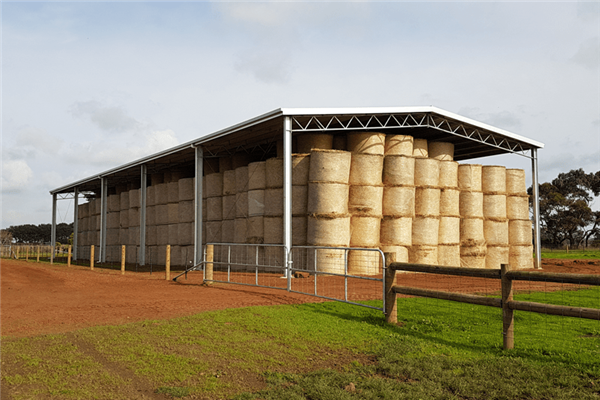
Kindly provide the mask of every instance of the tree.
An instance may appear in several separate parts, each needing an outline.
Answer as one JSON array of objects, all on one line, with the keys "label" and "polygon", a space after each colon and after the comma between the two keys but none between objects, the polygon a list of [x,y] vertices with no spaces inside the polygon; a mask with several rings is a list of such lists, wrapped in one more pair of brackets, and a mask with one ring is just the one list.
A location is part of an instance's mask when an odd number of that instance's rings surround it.
[{"label": "tree", "polygon": [[[10,226],[7,230],[12,236],[17,243],[49,243],[51,240],[51,224],[42,224],[38,225],[28,224],[24,224],[25,225]],[[56,241],[63,243],[68,243],[70,235],[73,233],[73,224],[59,223],[56,227]]]},{"label": "tree", "polygon": [[[540,217],[542,233],[542,242],[558,247],[566,241],[572,246],[588,245],[589,239],[598,234],[600,229],[600,212],[591,210],[591,206],[595,196],[600,195],[600,172],[586,174],[582,168],[561,174],[550,183],[544,183],[539,187],[540,199]],[[531,187],[527,190],[531,196],[532,191]]]},{"label": "tree", "polygon": [[11,233],[6,229],[2,229],[1,231],[0,229],[0,243],[3,245],[10,245],[13,241],[13,237]]}]

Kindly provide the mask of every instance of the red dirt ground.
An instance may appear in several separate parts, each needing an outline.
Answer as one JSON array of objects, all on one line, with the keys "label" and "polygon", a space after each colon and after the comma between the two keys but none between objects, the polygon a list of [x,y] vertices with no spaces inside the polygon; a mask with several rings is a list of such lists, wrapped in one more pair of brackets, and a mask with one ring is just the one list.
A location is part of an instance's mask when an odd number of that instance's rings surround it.
[{"label": "red dirt ground", "polygon": [[[323,301],[319,298],[278,290],[226,284],[203,285],[200,272],[189,273],[189,279],[176,282],[165,280],[164,272],[152,274],[127,272],[124,276],[117,271],[96,268],[92,271],[85,267],[58,265],[2,259],[1,264],[1,335],[18,337],[67,332],[82,328],[99,325],[112,325],[149,319],[165,319],[190,315],[205,311],[260,305],[294,304]],[[401,274],[399,284],[464,292],[486,292],[498,290],[498,285],[480,280],[461,277],[436,277],[426,274]],[[600,274],[600,260],[543,260],[544,271],[592,274]],[[381,298],[377,282],[373,282],[369,285],[352,285],[351,299]],[[561,284],[543,284],[535,286],[524,282],[517,286],[517,290],[556,290]],[[312,277],[308,279],[296,279],[294,283],[310,288],[314,281]],[[320,283],[327,283],[326,278],[319,277]]]}]

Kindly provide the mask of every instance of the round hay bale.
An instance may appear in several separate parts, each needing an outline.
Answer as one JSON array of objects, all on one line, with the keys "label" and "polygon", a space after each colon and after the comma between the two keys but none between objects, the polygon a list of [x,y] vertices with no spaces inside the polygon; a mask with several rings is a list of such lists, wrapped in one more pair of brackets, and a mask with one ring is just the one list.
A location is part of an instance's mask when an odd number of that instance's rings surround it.
[{"label": "round hay bale", "polygon": [[148,206],[146,210],[146,226],[156,225],[156,206]]},{"label": "round hay bale", "polygon": [[118,212],[121,210],[120,207],[120,195],[119,195],[113,194],[115,195],[111,195],[107,196],[107,208],[108,212]]},{"label": "round hay bale", "polygon": [[384,187],[380,186],[358,185],[352,185],[349,189],[348,211],[353,215],[374,216],[378,216],[382,215],[382,211]]},{"label": "round hay bale", "polygon": [[484,216],[483,211],[483,197],[484,197],[482,192],[461,191],[459,197],[459,210],[461,217],[468,218],[481,218]]},{"label": "round hay bale", "polygon": [[283,215],[283,188],[269,188],[265,190],[265,194],[264,201],[265,199],[264,216],[279,216]]},{"label": "round hay bale", "polygon": [[183,201],[179,203],[178,212],[178,223],[184,223],[194,221],[195,217],[195,201]]},{"label": "round hay bale", "polygon": [[317,271],[326,273],[339,274],[345,274],[345,264],[347,257],[346,250],[338,249],[315,249],[314,252],[310,252],[309,255],[308,265],[312,265],[316,262]]},{"label": "round hay bale", "polygon": [[380,243],[379,236],[380,238],[381,217],[351,216],[351,228],[350,247],[377,247]]},{"label": "round hay bale", "polygon": [[452,161],[454,154],[454,144],[446,142],[430,142],[428,145],[428,157],[442,161]]},{"label": "round hay bale", "polygon": [[383,215],[399,217],[413,217],[415,214],[415,187],[411,186],[390,186],[383,189],[383,208],[382,206]]},{"label": "round hay bale", "polygon": [[460,217],[460,191],[457,189],[448,189],[441,189],[440,196],[440,209],[439,211],[441,216],[456,217]]},{"label": "round hay bale", "polygon": [[228,170],[224,172],[223,173],[223,195],[225,196],[230,195],[234,195],[236,192],[236,174],[235,170]]},{"label": "round hay bale", "polygon": [[453,161],[440,161],[439,168],[440,166],[439,179],[439,186],[442,188],[458,188],[458,163]]},{"label": "round hay bale", "polygon": [[168,224],[175,224],[179,222],[179,203],[169,203],[167,206],[167,218]]},{"label": "round hay bale", "polygon": [[411,156],[412,158],[413,152],[413,147],[414,137],[407,135],[387,135],[385,143],[385,155],[398,155]]},{"label": "round hay bale", "polygon": [[308,204],[307,206],[309,214],[327,214],[331,213],[340,214],[344,214],[348,213],[349,185],[339,183],[317,182],[309,182],[308,187]]},{"label": "round hay bale", "polygon": [[233,162],[231,157],[230,156],[227,156],[223,157],[219,157],[219,172],[223,172],[222,173],[226,171],[233,170]]},{"label": "round hay bale", "polygon": [[506,194],[506,167],[502,166],[482,166],[482,191],[487,194]]},{"label": "round hay bale", "polygon": [[112,229],[119,228],[120,226],[120,211],[115,211],[117,212],[108,212],[106,218],[106,228],[108,229]]},{"label": "round hay bale", "polygon": [[484,194],[483,199],[483,216],[486,218],[503,219],[507,218],[506,196],[502,194]]},{"label": "round hay bale", "polygon": [[527,220],[509,220],[509,245],[532,245],[532,225],[531,221]]},{"label": "round hay bale", "polygon": [[223,220],[222,223],[222,242],[225,243],[234,243],[235,241],[235,222],[234,218],[229,220]]},{"label": "round hay bale", "polygon": [[157,227],[155,226],[147,226],[146,229],[146,244],[149,246],[154,246],[158,244],[158,239]]},{"label": "round hay bale", "polygon": [[377,275],[380,273],[381,263],[381,257],[380,253],[375,251],[355,250],[350,250],[348,253],[348,273],[354,275]]},{"label": "round hay bale", "polygon": [[438,247],[438,260],[437,265],[443,266],[456,267],[461,267],[460,249],[460,245],[444,245],[440,244]]},{"label": "round hay bale", "polygon": [[386,135],[382,133],[362,132],[353,132],[347,134],[347,146],[348,150],[354,153],[370,154],[383,155],[385,150],[385,143]]},{"label": "round hay bale", "polygon": [[365,153],[367,154],[353,153],[351,157],[351,163],[349,179],[349,183],[352,185],[378,185],[382,184],[382,174],[384,158],[382,155]]},{"label": "round hay bale", "polygon": [[283,187],[283,158],[271,158],[266,161],[265,172],[266,170],[266,188],[278,188]]},{"label": "round hay bale", "polygon": [[[169,235],[167,244],[171,244],[173,246],[178,244],[179,243],[178,232],[178,225],[180,224],[169,224],[168,227],[168,235]],[[220,228],[220,223],[219,225],[219,230]],[[220,242],[220,237],[219,240]]]},{"label": "round hay bale", "polygon": [[[296,153],[292,155],[292,185],[307,185],[309,179],[310,161],[310,154],[306,153]],[[283,186],[283,180],[281,185]],[[283,162],[281,165],[283,166]]]},{"label": "round hay bale", "polygon": [[208,198],[222,196],[223,192],[223,173],[213,173],[206,176],[206,190]]},{"label": "round hay bale", "polygon": [[[129,191],[129,207],[132,208],[139,208],[140,206],[141,199],[140,198],[141,189],[133,189]],[[179,199],[179,195],[178,193],[178,197]]]},{"label": "round hay bale", "polygon": [[436,217],[440,215],[440,208],[441,190],[436,188],[422,187],[417,187],[415,194],[415,215],[420,216],[436,216]]},{"label": "round hay bale", "polygon": [[292,215],[306,215],[308,211],[307,207],[308,197],[308,185],[292,185],[292,200],[291,209]]},{"label": "round hay bale", "polygon": [[432,265],[437,265],[438,261],[438,246],[426,245],[412,245],[409,250],[409,262],[414,263]]},{"label": "round hay bale", "polygon": [[236,193],[236,218],[243,218],[248,216],[248,192],[242,192],[240,193]]},{"label": "round hay bale", "polygon": [[412,246],[412,231],[413,227],[412,218],[406,217],[384,217],[381,222],[380,241],[384,244],[391,245]]},{"label": "round hay bale", "polygon": [[426,139],[416,139],[416,137],[413,141],[413,157],[422,158],[427,158],[429,157],[428,148],[428,143]]},{"label": "round hay bale", "polygon": [[[121,211],[129,209],[130,205],[129,191],[125,191],[120,194],[120,209]],[[178,193],[177,191],[177,195],[178,197]]]},{"label": "round hay bale", "polygon": [[415,186],[424,186],[439,187],[439,181],[440,161],[434,159],[426,158],[416,158],[415,161],[414,182]]},{"label": "round hay bale", "polygon": [[257,244],[262,244],[264,241],[264,216],[250,216],[247,221],[247,231],[246,235],[248,243]]},{"label": "round hay bale", "polygon": [[389,186],[404,185],[414,185],[415,181],[415,158],[401,155],[389,155],[384,158],[383,175],[383,180],[384,184]]},{"label": "round hay bale", "polygon": [[206,239],[207,243],[220,243],[222,240],[222,221],[207,221],[206,224]]},{"label": "round hay bale", "polygon": [[460,251],[461,257],[484,257],[487,253],[487,243],[483,240],[461,240]]},{"label": "round hay bale", "polygon": [[297,246],[302,246],[307,245],[307,216],[292,216],[292,245]]},{"label": "round hay bale", "polygon": [[492,245],[496,246],[501,245],[509,245],[509,225],[507,219],[498,219],[494,220],[486,219],[484,222],[484,236],[486,241],[488,245]]},{"label": "round hay bale", "polygon": [[422,217],[418,216],[413,219],[412,226],[412,245],[429,245],[436,246],[438,245],[439,229],[440,222],[439,218],[433,217]]},{"label": "round hay bale", "polygon": [[311,153],[310,162],[309,181],[313,181],[339,183],[348,183],[349,179],[351,159],[351,153],[349,152],[334,150],[316,150]]},{"label": "round hay bale", "polygon": [[232,220],[236,218],[236,194],[233,195],[223,196],[222,201],[223,208],[222,213],[222,220]]},{"label": "round hay bale", "polygon": [[533,245],[529,244],[530,245],[511,245],[509,249],[509,264],[511,270],[528,269],[533,269]]},{"label": "round hay bale", "polygon": [[283,244],[283,218],[279,216],[265,216],[263,220],[264,228],[264,243],[269,244]]},{"label": "round hay bale", "polygon": [[223,219],[222,216],[223,206],[222,197],[211,197],[207,199],[207,221],[218,221]]},{"label": "round hay bale", "polygon": [[264,160],[259,162],[253,162],[248,165],[248,190],[256,190],[265,189],[266,181],[265,171],[266,163]]},{"label": "round hay bale", "polygon": [[[160,205],[169,203],[168,202],[168,188],[167,184],[162,183],[164,184],[160,184],[156,185],[155,190],[155,205]],[[208,192],[207,195],[208,197]],[[109,209],[110,211],[110,206]]]},{"label": "round hay bale", "polygon": [[195,189],[194,178],[184,178],[179,181],[179,197],[180,201],[187,201],[194,200],[195,196]]},{"label": "round hay bale", "polygon": [[85,218],[90,216],[89,207],[89,203],[83,203],[85,204],[80,204],[78,207],[78,218]]},{"label": "round hay bale", "polygon": [[[206,221],[207,219],[207,201],[208,200],[204,199],[202,201],[202,215],[203,221]],[[157,208],[161,206],[156,206],[156,214],[158,214],[160,210]],[[157,218],[157,225],[158,223],[158,216]]]},{"label": "round hay bale", "polygon": [[239,167],[235,169],[236,183],[236,193],[240,193],[245,192],[248,190],[248,166],[242,166],[244,167]]},{"label": "round hay bale", "polygon": [[[179,196],[179,183],[180,182],[176,181],[175,182],[171,182],[167,183],[168,197],[168,202],[171,203],[176,203],[180,201]],[[122,198],[121,200],[122,206],[123,208],[123,194],[129,192],[125,192],[121,194]],[[129,204],[128,201],[127,204]]]},{"label": "round hay bale", "polygon": [[527,193],[526,178],[525,171],[521,169],[506,169],[506,191],[508,195],[526,195]]},{"label": "round hay bale", "polygon": [[252,217],[256,216],[260,216],[264,215],[265,205],[265,190],[248,190],[248,216]]},{"label": "round hay bale", "polygon": [[236,218],[234,221],[234,243],[246,243],[247,233],[247,219],[245,218]]},{"label": "round hay bale", "polygon": [[460,190],[467,191],[473,191],[482,192],[482,166],[477,164],[459,164],[458,169],[458,185]]},{"label": "round hay bale", "polygon": [[381,245],[381,249],[384,253],[394,253],[396,256],[396,262],[408,262],[409,258],[409,255],[408,248],[404,246],[388,245]]},{"label": "round hay bale", "polygon": [[484,226],[482,218],[461,218],[460,229],[460,233],[461,243],[468,241],[484,241],[485,238],[484,233]]},{"label": "round hay bale", "polygon": [[[154,186],[148,186],[146,190],[146,205],[148,206],[152,206],[156,205],[156,193],[155,195],[156,187]],[[98,202],[94,202],[96,203],[100,203],[99,200]]]},{"label": "round hay bale", "polygon": [[488,245],[487,249],[486,262],[486,269],[500,269],[501,264],[509,264],[509,245]]},{"label": "round hay bale", "polygon": [[317,133],[305,133],[297,136],[297,149],[299,153],[310,153],[314,149],[333,149],[333,134]]},{"label": "round hay bale", "polygon": [[178,223],[178,236],[180,245],[192,245],[194,242],[194,222],[189,222],[187,223]]},{"label": "round hay bale", "polygon": [[328,215],[320,215],[309,215],[307,229],[307,241],[310,245],[321,246],[338,246],[347,247],[350,242],[350,216],[348,215],[335,217],[333,218]]},{"label": "round hay bale", "polygon": [[[167,204],[161,204],[155,206],[155,221],[156,225],[165,225],[169,223],[168,206]],[[204,214],[208,216],[208,213]]]},{"label": "round hay bale", "polygon": [[438,244],[443,245],[460,245],[460,217],[440,217],[439,229],[438,236]]},{"label": "round hay bale", "polygon": [[506,200],[507,218],[514,220],[529,220],[529,196],[525,195],[518,196],[507,196]]},{"label": "round hay bale", "polygon": [[470,255],[462,256],[461,254],[461,267],[466,268],[475,268],[482,269],[486,268],[486,256]]}]

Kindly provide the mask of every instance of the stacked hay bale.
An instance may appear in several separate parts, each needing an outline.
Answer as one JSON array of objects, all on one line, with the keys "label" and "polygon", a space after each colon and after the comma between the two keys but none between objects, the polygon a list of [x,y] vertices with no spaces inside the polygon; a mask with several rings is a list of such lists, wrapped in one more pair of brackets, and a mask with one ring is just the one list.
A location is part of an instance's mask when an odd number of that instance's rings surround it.
[{"label": "stacked hay bale", "polygon": [[507,169],[506,174],[507,207],[507,215],[509,227],[509,263],[512,269],[526,269],[533,268],[532,224],[529,218],[529,201],[526,189],[525,172],[517,169]]},{"label": "stacked hay bale", "polygon": [[[308,187],[310,163],[310,153],[299,153],[297,154],[292,154],[292,203],[291,207],[292,215],[292,246],[303,246],[307,245],[307,229],[308,199]],[[299,265],[295,266],[299,268],[303,266]]]},{"label": "stacked hay bale", "polygon": [[440,218],[440,201],[441,193],[439,182],[440,161],[432,158],[427,158],[415,157],[414,180],[416,189],[415,192],[415,215],[412,225],[412,244],[409,254],[409,262],[427,264],[438,264],[438,250]]},{"label": "stacked hay bale", "polygon": [[459,205],[460,191],[458,188],[458,163],[449,159],[447,155],[449,151],[441,153],[443,158],[440,162],[440,166],[439,185],[441,190],[440,195],[440,220],[438,240],[438,265],[460,267],[460,210]]},{"label": "stacked hay bale", "polygon": [[232,169],[223,171],[223,181],[222,218],[223,218],[222,225],[222,232],[221,239],[223,243],[235,243],[235,229],[236,207],[236,171]]},{"label": "stacked hay bale", "polygon": [[[350,215],[348,211],[349,181],[351,158],[351,153],[338,150],[325,150],[313,148],[311,152],[308,187],[308,208],[307,243],[314,246],[348,247],[350,243]],[[334,273],[345,273],[345,250],[327,249],[317,249],[316,253],[316,263],[319,271]]]},{"label": "stacked hay bale", "polygon": [[[265,166],[265,190],[264,217],[263,221],[264,225],[264,244],[283,244],[283,158],[271,158],[266,161]],[[265,262],[269,265],[283,265],[284,261],[284,256],[283,252],[280,248],[272,247],[265,247]]]},{"label": "stacked hay bale", "polygon": [[206,175],[205,174],[206,190],[206,243],[220,243],[222,240],[222,233],[223,191],[223,173],[218,172]]},{"label": "stacked hay bale", "polygon": [[483,209],[484,221],[484,235],[487,245],[486,268],[499,269],[501,264],[506,264],[509,260],[508,224],[506,204],[506,168],[502,166],[483,166],[482,171]]},{"label": "stacked hay bale", "polygon": [[[380,247],[380,233],[382,214],[382,201],[383,193],[382,176],[385,147],[385,134],[365,132],[367,133],[349,133],[347,137],[347,147],[351,154],[351,160],[349,180],[349,186],[348,210],[351,216],[351,226],[350,247],[375,248]],[[360,251],[348,251],[348,272],[352,274],[374,275],[379,273],[380,265],[380,257],[378,252]],[[370,202],[379,204],[373,207],[363,201],[370,196]]]},{"label": "stacked hay bale", "polygon": [[[234,223],[234,243],[243,244],[247,243],[248,205],[248,165],[235,167],[236,203],[236,211]],[[246,254],[247,254],[245,246],[234,246],[231,250],[231,261],[237,263],[246,263]]]},{"label": "stacked hay bale", "polygon": [[[252,244],[260,244],[264,243],[264,219],[266,179],[266,162],[262,161],[248,164],[248,209],[247,232],[247,238],[246,242]],[[260,247],[249,247],[247,264],[263,264],[264,260],[264,248]]]},{"label": "stacked hay bale", "polygon": [[[381,223],[380,241],[382,251],[395,253],[397,262],[409,262],[409,249],[412,244],[412,222],[415,212],[415,195],[414,176],[415,160],[413,156],[413,137],[404,135],[387,135],[384,156],[382,209],[383,219]],[[368,201],[378,199],[374,197]]]},{"label": "stacked hay bale", "polygon": [[487,253],[487,248],[484,234],[483,213],[482,170],[482,165],[468,164],[461,164],[458,168],[458,182],[460,191],[459,204],[461,219],[460,233],[461,245],[460,256],[461,254],[461,266],[472,268],[485,268],[485,261]]},{"label": "stacked hay bale", "polygon": [[91,217],[90,216],[90,203],[86,203],[78,205],[78,230],[77,235],[78,253],[81,259],[85,254],[88,254],[87,250],[90,244],[89,238],[90,224]]},{"label": "stacked hay bale", "polygon": [[88,211],[89,217],[88,227],[87,244],[88,246],[92,245],[99,246],[99,238],[100,220],[101,202],[98,198],[89,203],[89,207]]},{"label": "stacked hay bale", "polygon": [[106,262],[116,262],[120,261],[120,251],[119,247],[121,239],[121,230],[120,213],[121,211],[120,194],[112,194],[107,197],[106,231]]},{"label": "stacked hay bale", "polygon": [[156,229],[156,243],[155,248],[151,251],[153,263],[163,265],[166,261],[166,252],[165,250],[167,245],[172,245],[169,235],[169,205],[168,184],[163,182],[155,185],[154,194],[154,214]]},{"label": "stacked hay bale", "polygon": [[127,245],[126,258],[127,263],[136,263],[138,259],[138,247],[140,244],[140,189],[132,189],[128,191],[129,209],[127,210],[129,226],[128,233],[128,240],[125,244]]},{"label": "stacked hay bale", "polygon": [[194,222],[195,216],[195,212],[194,208],[195,190],[194,178],[185,178],[179,180],[178,191],[179,202],[178,213],[178,243],[181,248],[182,256],[182,260],[188,267],[191,256],[191,261],[193,261],[194,232],[195,226]]},{"label": "stacked hay bale", "polygon": [[168,242],[164,245],[171,245],[170,256],[171,266],[180,266],[183,264],[181,254],[181,247],[179,243],[179,173],[172,172],[168,178],[168,181],[165,183],[167,187],[167,212],[168,234]]},{"label": "stacked hay bale", "polygon": [[333,140],[334,136],[332,134],[322,133],[306,133],[297,136],[297,149],[298,153],[303,154],[310,153],[314,149],[333,149]]}]

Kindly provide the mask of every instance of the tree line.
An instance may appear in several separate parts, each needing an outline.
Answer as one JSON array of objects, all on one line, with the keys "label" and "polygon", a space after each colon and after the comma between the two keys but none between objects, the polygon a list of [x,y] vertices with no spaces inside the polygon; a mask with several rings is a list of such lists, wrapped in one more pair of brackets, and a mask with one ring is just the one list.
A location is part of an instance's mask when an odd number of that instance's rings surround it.
[{"label": "tree line", "polygon": [[[28,224],[22,225],[14,225],[2,230],[2,244],[14,243],[23,244],[50,244],[51,240],[51,224],[40,224],[38,225]],[[68,224],[64,223],[60,223],[56,225],[56,241],[63,244],[67,244],[70,242],[73,231],[73,223]]]}]

